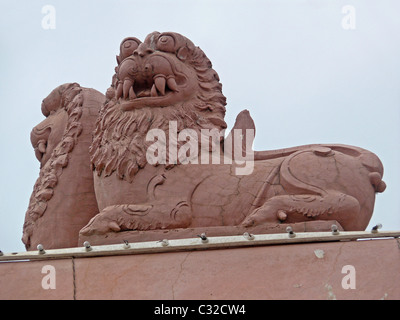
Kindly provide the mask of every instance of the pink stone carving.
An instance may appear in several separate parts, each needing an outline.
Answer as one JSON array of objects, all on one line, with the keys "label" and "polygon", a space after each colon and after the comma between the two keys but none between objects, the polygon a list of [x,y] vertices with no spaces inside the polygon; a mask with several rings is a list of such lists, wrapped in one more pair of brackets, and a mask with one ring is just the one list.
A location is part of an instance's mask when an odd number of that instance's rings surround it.
[{"label": "pink stone carving", "polygon": [[90,145],[95,122],[101,105],[105,100],[104,95],[95,90],[83,88],[76,83],[62,85],[53,90],[42,102],[42,114],[47,117],[31,131],[31,140],[36,156],[40,163],[40,172],[30,199],[23,230],[23,241],[27,249],[35,248],[40,242],[48,248],[73,247],[78,245],[78,232],[98,210],[95,197],[88,149]]},{"label": "pink stone carving", "polygon": [[[320,221],[334,221],[341,230],[365,230],[373,213],[376,192],[383,192],[386,186],[382,179],[384,166],[376,155],[362,148],[337,144],[325,145],[316,144],[271,151],[255,151],[251,149],[255,133],[255,125],[247,109],[238,114],[234,127],[225,138],[223,130],[227,127],[224,119],[226,102],[218,76],[204,52],[184,36],[171,32],[152,32],[143,42],[130,36],[122,41],[111,86],[104,96],[93,90],[82,88],[75,84],[63,86],[44,100],[43,112],[47,119],[33,130],[32,139],[36,154],[42,165],[39,179],[35,186],[26,217],[23,240],[29,250],[34,243],[45,242],[50,232],[44,221],[50,217],[55,221],[63,221],[59,231],[60,242],[48,242],[47,247],[74,246],[85,238],[95,244],[121,242],[125,239],[159,240],[162,235],[169,237],[187,236],[189,229],[195,236],[205,230],[215,235],[247,231],[272,232],[286,225],[315,224],[314,230],[326,225]],[[75,189],[77,185],[88,187],[71,196],[75,204],[66,206],[69,202],[66,190]],[[69,111],[73,105],[88,112],[86,117],[72,117]],[[80,91],[74,98],[61,103],[58,96]],[[51,207],[57,194],[64,195],[64,200]],[[75,171],[74,179],[63,175],[68,168]],[[82,130],[89,133],[85,139]]]}]

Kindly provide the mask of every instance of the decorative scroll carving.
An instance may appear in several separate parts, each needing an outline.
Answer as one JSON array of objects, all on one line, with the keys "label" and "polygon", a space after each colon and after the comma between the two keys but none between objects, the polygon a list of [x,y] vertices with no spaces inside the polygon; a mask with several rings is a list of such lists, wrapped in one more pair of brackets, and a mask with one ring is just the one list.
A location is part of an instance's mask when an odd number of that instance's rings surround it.
[{"label": "decorative scroll carving", "polygon": [[[96,118],[98,113],[100,100],[104,101],[99,93],[93,94],[93,101],[99,100],[91,108],[95,110],[94,115],[87,114],[82,122],[85,100],[84,96],[91,93],[90,89],[81,88],[78,83],[68,83],[55,88],[42,102],[42,112],[47,118],[34,128],[31,133],[31,141],[37,158],[40,162],[40,169],[39,176],[34,186],[25,218],[23,234],[23,241],[28,249],[31,245],[31,238],[35,230],[47,237],[49,230],[42,231],[43,227],[38,226],[38,222],[45,214],[52,215],[69,214],[68,212],[62,213],[75,205],[68,205],[71,191],[75,184],[87,184],[81,190],[93,190],[93,180],[83,181],[85,174],[80,175],[80,171],[86,171],[89,176],[89,162],[86,164],[87,168],[76,169],[76,179],[74,176],[72,167],[68,177],[64,177],[63,173],[71,159],[75,159],[73,167],[86,165],[80,159],[88,158],[88,145],[85,150],[74,151],[78,145],[80,149],[85,148],[85,143],[79,140],[85,125],[90,134],[91,121],[90,117]],[[65,210],[58,205],[54,204],[52,209],[48,213],[48,205],[57,191],[59,198],[63,199],[63,193],[66,193],[64,197],[65,203]],[[88,204],[94,196],[88,195],[82,204],[89,213],[94,209]],[[63,187],[57,188],[61,179],[63,179]],[[61,217],[57,217],[60,223],[62,221]],[[84,140],[88,138],[86,133]]]},{"label": "decorative scroll carving", "polygon": [[[61,142],[52,150],[46,150],[48,145],[48,139],[50,135],[51,129],[46,122],[43,126],[39,125],[32,130],[31,135],[31,141],[34,147],[35,153],[39,161],[41,161],[41,169],[33,190],[26,215],[23,237],[25,244],[29,244],[29,239],[32,232],[32,228],[36,220],[40,218],[45,212],[47,208],[47,203],[52,197],[59,178],[62,173],[63,168],[68,165],[69,155],[72,151],[77,143],[78,137],[82,131],[82,127],[80,120],[82,113],[82,103],[81,88],[77,83],[62,85],[53,91],[48,98],[43,101],[42,110],[45,116],[49,116],[51,112],[66,112],[67,119],[65,130],[61,138]],[[43,162],[43,156],[46,152],[50,153],[50,157],[47,161]]]}]

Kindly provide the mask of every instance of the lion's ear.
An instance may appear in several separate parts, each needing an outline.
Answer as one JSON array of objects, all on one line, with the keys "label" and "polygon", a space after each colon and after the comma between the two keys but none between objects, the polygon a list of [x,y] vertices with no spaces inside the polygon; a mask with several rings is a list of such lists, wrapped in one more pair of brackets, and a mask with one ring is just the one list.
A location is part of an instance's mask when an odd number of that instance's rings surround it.
[{"label": "lion's ear", "polygon": [[189,52],[188,48],[185,46],[179,49],[177,53],[177,57],[181,60],[186,60],[188,58]]},{"label": "lion's ear", "polygon": [[75,97],[75,96],[81,92],[81,88],[79,84],[77,83],[69,83],[64,85],[61,95],[60,108],[62,108],[66,107],[68,103],[72,101]]}]

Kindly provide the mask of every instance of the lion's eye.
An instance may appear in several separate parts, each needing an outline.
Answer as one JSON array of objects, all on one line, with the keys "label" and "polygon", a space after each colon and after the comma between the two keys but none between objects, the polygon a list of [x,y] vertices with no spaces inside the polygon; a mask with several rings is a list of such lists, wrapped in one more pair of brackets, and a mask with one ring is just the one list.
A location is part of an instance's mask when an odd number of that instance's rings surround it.
[{"label": "lion's eye", "polygon": [[139,44],[139,43],[134,40],[128,40],[124,42],[121,47],[121,52],[124,57],[126,57],[130,55],[138,48]]},{"label": "lion's eye", "polygon": [[172,37],[168,35],[164,35],[160,37],[157,42],[157,49],[161,51],[170,52],[174,52],[175,41],[174,41],[173,37]]},{"label": "lion's eye", "polygon": [[128,48],[133,47],[133,46],[137,48],[138,46],[137,42],[130,40],[132,41],[127,41],[123,44],[124,48]]}]

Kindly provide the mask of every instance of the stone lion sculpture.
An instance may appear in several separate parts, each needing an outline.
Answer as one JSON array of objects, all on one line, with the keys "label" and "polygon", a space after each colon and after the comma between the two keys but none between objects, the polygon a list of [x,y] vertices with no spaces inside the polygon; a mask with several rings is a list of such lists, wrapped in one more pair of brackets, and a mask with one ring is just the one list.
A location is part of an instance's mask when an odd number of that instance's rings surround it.
[{"label": "stone lion sculpture", "polygon": [[[47,247],[77,246],[82,239],[91,239],[96,244],[120,242],[124,239],[157,239],[169,232],[170,237],[178,236],[182,230],[214,230],[214,234],[224,234],[223,230],[255,230],[268,233],[272,227],[307,222],[334,221],[345,230],[365,230],[373,213],[376,192],[383,192],[386,186],[382,180],[383,165],[376,155],[362,148],[343,145],[308,145],[272,151],[254,151],[251,147],[254,137],[254,123],[246,109],[240,113],[229,135],[225,136],[224,131],[227,126],[224,120],[226,102],[218,76],[204,52],[184,36],[171,32],[152,32],[143,42],[131,36],[122,41],[111,86],[104,96],[92,89],[85,89],[76,84],[68,84],[52,93],[42,109],[46,119],[32,131],[32,142],[41,165],[40,177],[35,185],[26,217],[23,240],[28,249],[49,239]],[[64,198],[65,203],[58,201],[52,209],[50,205],[57,194]],[[63,175],[67,168],[76,174],[72,176]],[[78,111],[88,111],[78,117],[74,114]],[[81,130],[94,134],[82,135]],[[55,221],[63,221],[55,227]],[[51,224],[55,229],[48,229]]]}]

